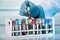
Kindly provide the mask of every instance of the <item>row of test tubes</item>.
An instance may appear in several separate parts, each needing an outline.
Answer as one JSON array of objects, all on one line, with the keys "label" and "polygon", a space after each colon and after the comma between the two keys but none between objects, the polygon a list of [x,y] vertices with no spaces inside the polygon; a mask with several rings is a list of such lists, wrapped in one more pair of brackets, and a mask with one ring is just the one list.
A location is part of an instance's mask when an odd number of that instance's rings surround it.
[{"label": "row of test tubes", "polygon": [[[46,34],[46,33],[53,33],[53,29],[52,29],[53,27],[52,19],[23,19],[22,21],[21,19],[15,19],[15,20],[12,20],[12,31],[14,32],[12,33],[12,37],[14,33],[14,36],[16,36],[16,35],[19,36],[19,35],[30,35],[30,34],[33,35],[33,34]],[[52,29],[52,30],[51,29]]]}]

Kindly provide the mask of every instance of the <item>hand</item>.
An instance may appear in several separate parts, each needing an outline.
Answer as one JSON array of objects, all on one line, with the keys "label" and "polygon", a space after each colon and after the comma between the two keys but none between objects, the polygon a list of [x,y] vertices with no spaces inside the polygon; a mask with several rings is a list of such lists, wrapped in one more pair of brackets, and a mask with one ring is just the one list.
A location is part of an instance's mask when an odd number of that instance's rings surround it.
[{"label": "hand", "polygon": [[29,1],[24,1],[26,2],[22,3],[20,10],[20,15],[24,16],[28,16],[27,11],[27,4],[30,8],[30,11],[31,15],[30,13],[31,17],[36,18],[45,18],[45,16],[43,8],[40,6],[38,6],[33,3]]}]

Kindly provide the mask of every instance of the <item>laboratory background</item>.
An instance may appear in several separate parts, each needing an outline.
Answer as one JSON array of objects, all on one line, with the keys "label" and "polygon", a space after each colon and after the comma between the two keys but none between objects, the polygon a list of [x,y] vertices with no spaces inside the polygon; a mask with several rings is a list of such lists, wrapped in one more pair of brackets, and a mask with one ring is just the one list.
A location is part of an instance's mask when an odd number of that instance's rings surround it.
[{"label": "laboratory background", "polygon": [[[6,25],[5,27],[6,21],[6,19],[9,18],[28,18],[24,16],[22,17],[20,14],[20,12],[21,4],[25,1],[27,0],[0,0],[0,40],[8,40],[8,37],[7,39],[5,33],[5,29]],[[54,40],[60,40],[60,0],[28,0],[30,1],[37,5],[38,5],[42,6],[45,14],[45,18],[50,17],[54,18],[54,20],[55,26],[54,24],[55,30],[55,35]],[[11,40],[10,38],[9,40]],[[8,28],[8,30],[9,30],[9,29]],[[43,40],[44,40],[44,39],[43,38]],[[52,39],[51,38],[51,40],[52,40]]]}]

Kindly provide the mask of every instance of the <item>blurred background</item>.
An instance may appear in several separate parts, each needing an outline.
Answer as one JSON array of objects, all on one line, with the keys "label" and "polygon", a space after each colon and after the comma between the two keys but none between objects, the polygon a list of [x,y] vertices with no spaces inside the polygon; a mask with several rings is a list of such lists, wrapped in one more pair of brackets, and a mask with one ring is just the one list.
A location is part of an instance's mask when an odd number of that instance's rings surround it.
[{"label": "blurred background", "polygon": [[[21,4],[26,0],[0,0],[0,40],[1,38],[5,38],[5,34],[4,33],[5,33],[5,20],[6,18],[14,18],[14,17],[20,17],[19,12]],[[48,10],[48,8],[51,8],[52,6],[53,5],[60,8],[60,0],[34,0],[34,1],[32,0],[32,2],[37,3],[37,4],[40,4],[41,6],[43,6],[44,10],[46,11],[46,9]],[[56,33],[56,36],[58,40],[60,36],[60,12],[56,12],[56,14],[53,17],[55,19],[55,33]],[[50,3],[53,3],[53,4]],[[30,0],[31,1],[31,0]],[[47,17],[47,16],[46,17]]]}]

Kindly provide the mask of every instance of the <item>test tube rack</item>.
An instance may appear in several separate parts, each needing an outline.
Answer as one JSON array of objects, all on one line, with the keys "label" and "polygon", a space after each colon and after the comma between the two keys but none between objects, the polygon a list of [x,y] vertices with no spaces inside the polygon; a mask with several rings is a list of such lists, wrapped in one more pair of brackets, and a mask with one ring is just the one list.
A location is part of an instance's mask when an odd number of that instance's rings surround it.
[{"label": "test tube rack", "polygon": [[23,20],[19,19],[15,18],[17,19],[6,19],[6,35],[9,37],[34,37],[32,36],[36,37],[34,36],[38,37],[36,36],[41,36],[48,35],[46,36],[54,35],[55,34],[55,30],[54,19],[52,18],[39,19],[27,19]]}]

